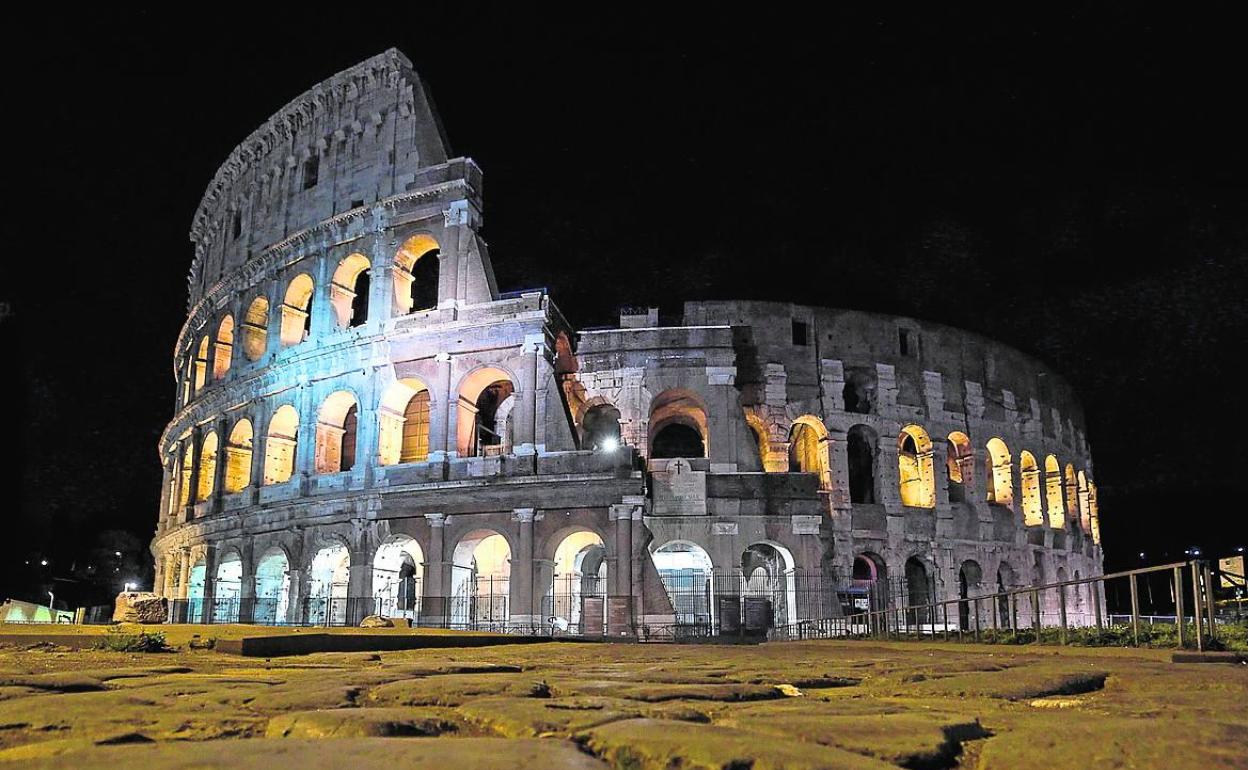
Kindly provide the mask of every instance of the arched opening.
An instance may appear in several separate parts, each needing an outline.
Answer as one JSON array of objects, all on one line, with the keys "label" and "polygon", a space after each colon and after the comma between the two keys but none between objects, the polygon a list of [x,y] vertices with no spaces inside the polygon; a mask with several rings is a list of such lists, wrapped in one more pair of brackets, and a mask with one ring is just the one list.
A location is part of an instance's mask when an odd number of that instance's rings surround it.
[{"label": "arched opening", "polygon": [[708,553],[698,545],[685,541],[671,541],[652,551],[652,559],[673,607],[676,624],[713,628],[715,619],[713,602],[714,592],[713,565]]},{"label": "arched opening", "polygon": [[972,603],[966,600],[982,593],[982,569],[978,563],[972,560],[968,560],[963,562],[959,571],[959,598],[963,601],[959,601],[959,627],[964,631],[972,630]]},{"label": "arched opening", "polygon": [[1011,565],[1002,561],[998,568],[996,582],[997,586],[996,591],[998,595],[995,610],[997,614],[997,622],[1001,628],[1012,629],[1016,626],[1015,619],[1011,611],[1009,597],[1002,594],[1019,586],[1016,574]]},{"label": "arched opening", "polygon": [[1047,510],[1050,526],[1055,529],[1063,529],[1065,525],[1065,520],[1063,500],[1063,489],[1061,468],[1058,459],[1053,455],[1048,455],[1045,460],[1045,483]]},{"label": "arched opening", "polygon": [[252,616],[255,623],[267,625],[282,624],[286,622],[289,615],[289,563],[284,550],[272,546],[264,552],[257,565],[255,576],[255,596]]},{"label": "arched opening", "polygon": [[457,422],[458,450],[461,456],[492,456],[504,454],[510,449],[510,416],[514,401],[513,397],[514,385],[509,375],[499,369],[486,367],[473,372],[464,378],[459,390]]},{"label": "arched opening", "polygon": [[935,508],[935,488],[931,438],[924,429],[916,425],[907,425],[898,436],[899,489],[902,504],[910,507]]},{"label": "arched opening", "polygon": [[335,473],[351,470],[355,462],[356,435],[358,431],[358,404],[353,394],[347,391],[336,391],[326,398],[319,411],[316,429],[315,470],[318,474]]},{"label": "arched opening", "polygon": [[768,599],[771,603],[773,626],[782,626],[797,622],[800,618],[797,602],[795,562],[790,551],[782,546],[767,541],[750,545],[742,554],[743,596],[747,597],[754,596]]},{"label": "arched opening", "polygon": [[652,400],[649,421],[649,459],[706,457],[707,453],[707,423],[706,412],[700,398],[691,391],[680,389],[671,389],[662,392]]},{"label": "arched opening", "polygon": [[269,307],[267,299],[261,296],[257,296],[251,301],[243,318],[243,322],[241,327],[243,351],[247,359],[251,361],[257,360],[264,354],[267,344],[267,334]]},{"label": "arched opening", "polygon": [[344,625],[347,619],[347,601],[349,580],[350,556],[347,546],[337,543],[320,548],[312,560],[310,571],[310,584],[306,615],[309,625]]},{"label": "arched opening", "polygon": [[280,341],[283,346],[293,346],[305,340],[311,332],[311,304],[314,286],[312,278],[305,272],[294,277],[288,285],[281,308],[281,318]]},{"label": "arched opening", "polygon": [[873,371],[857,368],[850,368],[845,371],[845,381],[842,393],[845,412],[860,414],[870,414],[874,408],[876,389],[876,378]]},{"label": "arched opening", "polygon": [[191,501],[191,481],[194,463],[193,443],[187,440],[181,458],[180,465],[179,488],[178,503],[180,508],[185,508]]},{"label": "arched opening", "polygon": [[427,461],[429,452],[430,394],[423,382],[413,378],[404,378],[393,383],[385,390],[379,409],[379,464],[387,465]]},{"label": "arched opening", "polygon": [[219,439],[216,431],[211,431],[203,437],[201,444],[197,494],[195,499],[199,502],[204,502],[210,498],[214,490]]},{"label": "arched opening", "polygon": [[844,614],[849,615],[882,610],[888,607],[887,574],[886,562],[878,555],[867,551],[856,556],[852,565],[850,589],[850,606],[844,608]]},{"label": "arched opening", "polygon": [[372,592],[374,600],[373,612],[384,617],[402,617],[417,621],[420,615],[423,554],[419,544],[410,536],[398,535],[391,537],[378,548],[373,563],[373,583]]},{"label": "arched opening", "polygon": [[620,410],[609,404],[600,404],[591,407],[586,411],[582,419],[582,448],[597,451],[614,451],[621,443]]},{"label": "arched opening", "polygon": [[904,564],[906,586],[907,606],[919,608],[907,613],[911,621],[923,625],[931,623],[931,607],[925,606],[930,604],[935,593],[927,568],[923,561],[917,557],[910,557]]},{"label": "arched opening", "polygon": [[265,454],[263,484],[268,485],[284,483],[290,480],[294,471],[299,415],[292,405],[287,404],[282,406],[275,412],[270,420],[265,442]]},{"label": "arched opening", "polygon": [[1081,523],[1085,532],[1091,533],[1091,521],[1089,505],[1088,481],[1085,472],[1081,470],[1077,472],[1077,483],[1078,509]]},{"label": "arched opening", "polygon": [[987,502],[1013,508],[1012,479],[1012,461],[1007,445],[999,438],[993,437],[986,444],[987,453],[988,477]]},{"label": "arched opening", "polygon": [[864,425],[856,425],[851,427],[847,433],[847,452],[848,472],[851,503],[872,504],[876,503],[875,486],[875,459],[878,446],[878,437],[872,429]]},{"label": "arched opening", "polygon": [[555,550],[553,580],[546,588],[543,614],[545,620],[558,630],[587,635],[604,635],[606,622],[607,568],[604,543],[596,533],[588,531],[576,531],[563,538]]},{"label": "arched opening", "polygon": [[223,318],[218,327],[215,344],[214,355],[213,380],[223,379],[229,371],[231,364],[234,339],[234,320],[232,315],[227,314]]},{"label": "arched opening", "polygon": [[396,253],[394,261],[393,276],[395,315],[400,315],[435,308],[439,301],[439,248],[437,242],[429,235],[421,234],[408,238]]},{"label": "arched opening", "polygon": [[1079,516],[1079,505],[1078,490],[1074,465],[1069,463],[1065,466],[1064,475],[1065,499],[1066,508],[1064,509],[1069,512],[1074,524],[1083,531],[1083,526]]},{"label": "arched opening", "polygon": [[1035,458],[1029,451],[1024,450],[1020,454],[1020,462],[1022,509],[1025,526],[1035,526],[1042,525],[1044,521],[1041,503],[1040,484],[1040,474]]},{"label": "arched opening", "polygon": [[208,335],[201,338],[194,361],[194,392],[197,396],[207,383],[207,379],[209,370],[209,349],[210,345]]},{"label": "arched opening", "polygon": [[454,548],[452,578],[451,623],[456,628],[505,630],[509,621],[510,573],[510,546],[505,536],[489,530],[477,530],[464,536]]},{"label": "arched opening", "polygon": [[827,443],[828,432],[822,422],[816,417],[806,415],[795,419],[789,435],[789,472],[796,472],[817,474],[821,489],[831,489],[831,474]]},{"label": "arched opening", "polygon": [[765,472],[783,472],[787,470],[787,465],[782,458],[773,457],[771,451],[768,428],[763,419],[756,413],[752,411],[745,411],[745,417],[746,421],[753,434],[758,447],[760,464]]},{"label": "arched opening", "polygon": [[1095,544],[1100,544],[1099,515],[1098,493],[1097,488],[1094,482],[1088,481],[1088,496],[1089,518],[1092,537]]},{"label": "arched opening", "polygon": [[948,494],[951,503],[967,502],[969,498],[967,491],[972,482],[973,461],[971,441],[964,433],[954,431],[947,438],[947,448],[946,464],[948,483]]},{"label": "arched opening", "polygon": [[201,554],[191,568],[188,577],[186,618],[185,622],[192,623],[201,623],[205,622],[206,597],[206,563],[204,558]]},{"label": "arched opening", "polygon": [[242,565],[241,557],[237,551],[233,551],[222,556],[218,563],[214,582],[213,623],[235,623],[239,622],[241,593]]},{"label": "arched opening", "polygon": [[337,325],[341,328],[360,326],[367,321],[370,284],[369,261],[363,254],[352,253],[340,261],[333,275],[331,283],[331,303]]},{"label": "arched opening", "polygon": [[226,462],[224,485],[226,493],[237,493],[246,488],[251,482],[252,449],[253,445],[253,427],[249,420],[243,418],[236,421],[231,431],[225,448]]}]

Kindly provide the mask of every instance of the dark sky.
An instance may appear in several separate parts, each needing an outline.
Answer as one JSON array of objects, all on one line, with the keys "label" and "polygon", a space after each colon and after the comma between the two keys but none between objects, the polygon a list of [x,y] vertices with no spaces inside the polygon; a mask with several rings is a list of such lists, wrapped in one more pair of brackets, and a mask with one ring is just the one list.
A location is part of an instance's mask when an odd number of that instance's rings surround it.
[{"label": "dark sky", "polygon": [[547,286],[576,325],[609,324],[620,304],[660,304],[675,311],[683,298],[756,298],[885,311],[942,321],[988,334],[1052,363],[1074,383],[1088,413],[1109,567],[1199,544],[1210,550],[1242,545],[1248,528],[1234,488],[1245,484],[1241,363],[1248,324],[1248,199],[1243,50],[1229,19],[1137,17],[1131,6],[1005,19],[912,17],[672,19],[658,13],[567,21],[419,4],[423,18],[376,17],[360,8],[320,14],[305,28],[276,25],[250,15],[216,19],[110,14],[31,23],[10,33],[8,73],[9,250],[0,296],[12,313],[0,325],[17,423],[9,428],[17,459],[6,461],[6,531],[18,545],[0,568],[0,596],[21,591],[32,575],[16,559],[50,557],[53,571],[82,558],[101,530],[128,529],[146,544],[154,528],[160,473],[154,447],[173,409],[172,346],[185,315],[190,219],[207,182],[233,147],[287,101],[317,82],[392,45],[407,53],[431,90],[456,153],[474,157],[486,172],[486,235],[501,289]]}]

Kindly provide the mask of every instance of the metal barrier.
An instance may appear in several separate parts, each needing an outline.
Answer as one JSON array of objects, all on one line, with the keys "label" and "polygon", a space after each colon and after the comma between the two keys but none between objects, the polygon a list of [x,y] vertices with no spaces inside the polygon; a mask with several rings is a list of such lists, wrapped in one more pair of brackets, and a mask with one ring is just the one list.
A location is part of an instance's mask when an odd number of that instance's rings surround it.
[{"label": "metal barrier", "polygon": [[[771,640],[796,640],[827,638],[878,638],[939,637],[945,640],[969,638],[977,642],[990,634],[994,640],[1006,632],[1017,637],[1031,634],[1030,642],[1041,642],[1045,629],[1056,629],[1057,642],[1068,644],[1073,629],[1095,626],[1098,636],[1106,631],[1113,618],[1106,612],[1105,587],[1112,581],[1126,581],[1131,611],[1123,616],[1129,623],[1132,643],[1139,646],[1142,626],[1151,617],[1140,613],[1139,577],[1165,574],[1175,602],[1174,618],[1182,618],[1184,622],[1172,622],[1178,647],[1183,647],[1189,628],[1197,650],[1203,650],[1208,642],[1216,639],[1216,629],[1212,575],[1208,562],[1192,561],[1168,564],[969,597],[850,614],[846,616],[801,621],[777,627],[768,635]],[[1089,613],[1080,609],[1077,623],[1072,623],[1071,600],[1091,602],[1091,622],[1085,622]],[[1192,623],[1184,607],[1190,597]]]}]

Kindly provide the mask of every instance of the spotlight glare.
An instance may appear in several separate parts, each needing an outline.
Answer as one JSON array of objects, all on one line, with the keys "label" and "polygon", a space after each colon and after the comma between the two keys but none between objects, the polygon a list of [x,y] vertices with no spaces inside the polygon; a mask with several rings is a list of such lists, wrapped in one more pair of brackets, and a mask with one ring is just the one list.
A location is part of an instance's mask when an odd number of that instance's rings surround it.
[{"label": "spotlight glare", "polygon": [[605,452],[609,453],[613,452],[618,448],[619,444],[618,440],[613,437],[606,437],[599,446]]}]

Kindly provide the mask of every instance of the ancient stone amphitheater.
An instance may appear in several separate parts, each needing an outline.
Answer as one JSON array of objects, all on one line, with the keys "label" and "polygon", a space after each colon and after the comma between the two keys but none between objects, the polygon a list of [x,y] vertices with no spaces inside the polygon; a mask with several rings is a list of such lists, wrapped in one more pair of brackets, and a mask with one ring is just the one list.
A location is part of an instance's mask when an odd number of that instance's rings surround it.
[{"label": "ancient stone amphitheater", "polygon": [[[296,98],[238,145],[211,181],[194,217],[188,316],[173,350],[177,411],[158,443],[165,479],[155,537],[156,591],[172,599],[172,621],[351,624],[370,614],[409,618],[422,625],[595,634],[719,633],[747,623],[777,625],[1101,574],[1096,488],[1079,405],[1063,377],[1032,358],[976,334],[908,318],[773,302],[686,302],[677,321],[663,325],[653,308],[624,309],[617,328],[575,329],[544,290],[499,290],[482,236],[482,172],[470,158],[451,157],[429,94],[405,57],[393,49],[336,75]],[[1093,589],[1076,586],[1066,608],[1071,623],[1087,622]],[[953,624],[974,623],[965,604]]]}]

